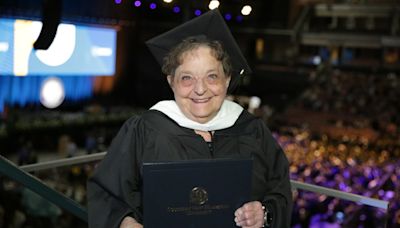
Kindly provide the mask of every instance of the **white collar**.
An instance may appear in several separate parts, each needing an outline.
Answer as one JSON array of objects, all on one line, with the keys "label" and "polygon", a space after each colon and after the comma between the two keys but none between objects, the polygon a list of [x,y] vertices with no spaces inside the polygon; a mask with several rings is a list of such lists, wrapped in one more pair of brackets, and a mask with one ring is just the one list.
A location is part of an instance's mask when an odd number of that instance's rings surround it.
[{"label": "white collar", "polygon": [[208,122],[203,124],[194,121],[188,118],[183,114],[174,100],[167,100],[165,101],[161,101],[156,104],[149,109],[152,110],[156,110],[160,111],[172,119],[180,125],[180,126],[196,130],[207,131],[211,131],[224,129],[233,126],[236,121],[244,109],[236,103],[225,99],[217,115],[213,119]]}]

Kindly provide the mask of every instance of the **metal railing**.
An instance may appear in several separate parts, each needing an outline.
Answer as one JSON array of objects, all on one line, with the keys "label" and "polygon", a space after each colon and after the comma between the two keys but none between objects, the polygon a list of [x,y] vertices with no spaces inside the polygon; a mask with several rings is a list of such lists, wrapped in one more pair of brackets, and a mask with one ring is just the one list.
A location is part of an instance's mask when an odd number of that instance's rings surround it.
[{"label": "metal railing", "polygon": [[7,159],[0,155],[0,174],[4,175],[17,182],[23,185],[27,188],[31,190],[59,207],[64,209],[69,212],[86,222],[88,221],[86,209],[76,202],[63,194],[51,188],[44,183],[36,177],[21,169],[17,166]]},{"label": "metal railing", "polygon": [[[61,208],[65,209],[83,220],[87,222],[87,211],[82,206],[71,199],[52,189],[35,177],[29,174],[28,172],[36,171],[81,164],[99,161],[106,155],[106,152],[99,153],[50,161],[27,165],[18,167],[0,155],[0,173],[22,184]],[[292,188],[304,190],[354,202],[359,204],[366,205],[386,210],[388,210],[389,202],[359,195],[319,186],[300,182],[299,181],[291,180]]]},{"label": "metal railing", "polygon": [[300,189],[317,193],[338,198],[343,199],[361,204],[375,207],[387,210],[389,202],[372,198],[367,197],[351,193],[344,192],[337,190],[319,186],[300,182],[293,180],[291,180],[292,189],[293,188]]},{"label": "metal railing", "polygon": [[91,154],[87,155],[79,156],[68,158],[60,159],[44,162],[26,165],[25,165],[18,167],[22,170],[27,172],[36,171],[54,168],[62,167],[72,165],[82,164],[96,161],[100,161],[105,156],[106,152],[102,152],[100,153]]}]

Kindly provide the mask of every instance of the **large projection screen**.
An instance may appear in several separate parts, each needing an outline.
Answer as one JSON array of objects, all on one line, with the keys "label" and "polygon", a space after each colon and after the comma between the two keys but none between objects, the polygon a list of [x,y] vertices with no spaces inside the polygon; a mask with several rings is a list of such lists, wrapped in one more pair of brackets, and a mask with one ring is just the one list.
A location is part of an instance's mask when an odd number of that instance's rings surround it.
[{"label": "large projection screen", "polygon": [[48,50],[37,50],[33,49],[33,44],[39,35],[41,29],[42,23],[38,21],[5,19],[0,19],[0,75],[13,76],[44,76],[48,75],[67,76],[112,76],[115,72],[116,46],[116,30],[112,28],[97,27],[66,24],[61,23],[58,28],[54,41]]}]

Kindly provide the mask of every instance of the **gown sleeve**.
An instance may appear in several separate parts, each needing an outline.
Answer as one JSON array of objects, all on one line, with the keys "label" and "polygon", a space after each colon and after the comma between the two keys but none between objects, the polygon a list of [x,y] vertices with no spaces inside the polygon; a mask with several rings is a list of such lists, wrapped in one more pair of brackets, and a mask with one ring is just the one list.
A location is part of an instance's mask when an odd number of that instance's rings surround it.
[{"label": "gown sleeve", "polygon": [[89,227],[104,228],[109,228],[118,227],[124,217],[128,215],[135,218],[140,223],[142,219],[141,208],[141,189],[138,156],[142,150],[144,133],[141,131],[139,118],[133,117],[125,122],[113,140],[108,150],[107,154],[97,167],[93,174],[88,180],[87,186],[88,192],[88,213]]},{"label": "gown sleeve", "polygon": [[277,142],[273,137],[270,131],[264,123],[263,126],[264,150],[266,151],[267,158],[264,160],[267,162],[266,185],[267,190],[263,200],[263,203],[272,214],[273,218],[271,228],[288,228],[290,227],[292,208],[292,194],[289,173],[289,164],[285,154]]}]

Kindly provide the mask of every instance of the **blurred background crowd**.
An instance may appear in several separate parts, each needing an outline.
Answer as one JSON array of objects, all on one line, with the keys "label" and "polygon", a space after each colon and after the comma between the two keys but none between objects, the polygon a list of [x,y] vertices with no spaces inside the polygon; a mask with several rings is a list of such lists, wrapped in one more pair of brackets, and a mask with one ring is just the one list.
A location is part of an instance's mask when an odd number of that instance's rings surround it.
[{"label": "blurred background crowd", "polygon": [[[388,211],[303,190],[292,190],[295,201],[292,219],[292,228],[374,227],[400,228],[400,141],[400,37],[400,13],[398,1],[368,1],[253,1],[253,15],[239,17],[225,16],[240,3],[231,0],[228,7],[221,9],[255,73],[243,79],[241,89],[229,97],[266,122],[289,159],[291,180],[312,184],[390,202]],[[4,43],[0,37],[0,154],[19,166],[65,158],[105,152],[120,126],[131,116],[140,114],[158,100],[172,98],[166,82],[142,44],[145,39],[196,15],[188,13],[201,8],[200,0],[186,5],[178,11],[160,2],[155,9],[143,9],[150,1],[118,1],[96,1],[95,13],[90,10],[93,0],[76,7],[77,1],[64,2],[64,18],[83,24],[102,24],[118,28],[116,64],[114,75],[69,79],[61,78],[66,88],[65,99],[59,107],[47,108],[38,99],[32,100],[30,94],[40,90],[27,85],[39,85],[46,76],[16,77],[2,70]],[[87,227],[84,222],[5,176],[0,175],[0,227]],[[96,165],[96,161],[85,164],[32,172],[41,181],[86,207],[86,182]],[[12,18],[21,16],[34,19],[42,9],[31,0],[25,6],[22,1],[9,1],[0,2],[0,17]],[[90,95],[78,96],[79,87],[90,90]],[[165,13],[169,8],[174,14]],[[183,1],[176,1],[176,6]]]}]

